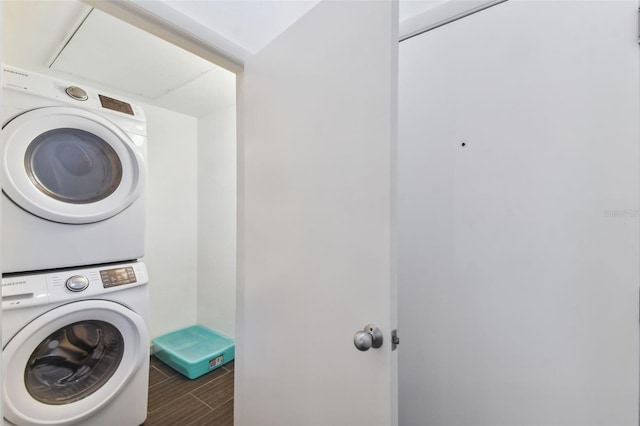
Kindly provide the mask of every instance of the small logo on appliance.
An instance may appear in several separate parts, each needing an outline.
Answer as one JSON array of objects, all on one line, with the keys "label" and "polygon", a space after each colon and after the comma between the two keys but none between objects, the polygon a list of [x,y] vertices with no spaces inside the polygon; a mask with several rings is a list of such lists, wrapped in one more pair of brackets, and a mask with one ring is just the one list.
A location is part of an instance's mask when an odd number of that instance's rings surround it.
[{"label": "small logo on appliance", "polygon": [[29,75],[25,73],[9,69],[5,68],[3,68],[3,71],[9,73],[18,75],[26,77],[29,77]]},{"label": "small logo on appliance", "polygon": [[2,283],[2,287],[6,287],[19,285],[26,284],[26,281],[24,280],[20,281],[14,281],[4,282]]}]

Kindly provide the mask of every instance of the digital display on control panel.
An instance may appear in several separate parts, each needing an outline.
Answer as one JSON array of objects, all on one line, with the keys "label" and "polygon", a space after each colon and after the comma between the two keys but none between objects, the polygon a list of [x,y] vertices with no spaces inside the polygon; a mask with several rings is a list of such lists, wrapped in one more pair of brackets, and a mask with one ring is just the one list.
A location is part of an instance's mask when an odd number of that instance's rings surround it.
[{"label": "digital display on control panel", "polygon": [[119,268],[107,270],[101,270],[100,274],[103,285],[104,288],[108,288],[127,284],[136,283],[136,277],[134,271],[132,267],[122,267],[124,268]]},{"label": "digital display on control panel", "polygon": [[124,113],[131,115],[135,115],[134,114],[132,107],[130,104],[122,101],[99,94],[99,97],[102,107]]}]

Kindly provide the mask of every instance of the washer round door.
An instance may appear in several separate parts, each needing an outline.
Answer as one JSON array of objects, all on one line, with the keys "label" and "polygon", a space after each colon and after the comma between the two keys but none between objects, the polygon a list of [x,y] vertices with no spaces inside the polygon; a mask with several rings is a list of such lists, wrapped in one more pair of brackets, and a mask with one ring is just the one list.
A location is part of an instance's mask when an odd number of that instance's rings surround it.
[{"label": "washer round door", "polygon": [[47,107],[29,111],[18,116],[5,125],[1,132],[4,144],[3,161],[4,178],[3,189],[10,199],[28,212],[45,219],[62,223],[79,224],[96,222],[114,216],[132,204],[140,195],[145,185],[146,167],[140,151],[126,133],[113,123],[102,117],[89,111],[66,107]]},{"label": "washer round door", "polygon": [[118,303],[101,300],[86,300],[63,305],[45,313],[26,325],[4,346],[2,363],[4,415],[11,423],[29,425],[52,425],[74,423],[88,418],[108,404],[119,394],[139,369],[148,355],[149,339],[145,322],[139,315]]}]

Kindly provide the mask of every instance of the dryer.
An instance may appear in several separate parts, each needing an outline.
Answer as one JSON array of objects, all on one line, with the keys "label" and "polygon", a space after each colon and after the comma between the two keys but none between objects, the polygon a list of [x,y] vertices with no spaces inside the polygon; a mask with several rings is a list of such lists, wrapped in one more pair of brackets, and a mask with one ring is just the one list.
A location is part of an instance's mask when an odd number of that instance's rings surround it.
[{"label": "dryer", "polygon": [[146,118],[140,107],[87,87],[81,88],[67,82],[15,69],[5,67],[3,71],[2,102],[2,255],[2,269],[4,273],[31,271],[121,261],[142,258],[144,253],[146,162]]},{"label": "dryer", "polygon": [[46,273],[5,275],[2,280],[2,391],[4,423],[19,425],[62,425],[85,424],[100,426],[138,426],[146,420],[148,394],[149,350],[148,318],[149,314],[148,279],[145,264],[128,262],[81,269],[58,270]]}]

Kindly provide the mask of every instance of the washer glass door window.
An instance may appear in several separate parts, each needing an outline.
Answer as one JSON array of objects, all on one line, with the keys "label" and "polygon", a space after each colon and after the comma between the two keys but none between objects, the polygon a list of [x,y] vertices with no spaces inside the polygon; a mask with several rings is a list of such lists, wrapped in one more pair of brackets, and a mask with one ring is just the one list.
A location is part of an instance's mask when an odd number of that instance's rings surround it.
[{"label": "washer glass door window", "polygon": [[27,362],[25,370],[24,379],[27,390],[31,396],[42,403],[56,405],[72,403],[84,398],[97,390],[112,377],[122,359],[124,349],[122,335],[118,329],[109,323],[102,321],[88,320],[67,325],[51,334],[39,344]]},{"label": "washer glass door window", "polygon": [[117,302],[102,300],[84,300],[65,304],[50,310],[30,321],[4,345],[2,360],[2,385],[3,413],[6,419],[15,424],[38,424],[59,425],[82,422],[109,404],[124,389],[149,355],[149,338],[146,323],[140,315]]}]

